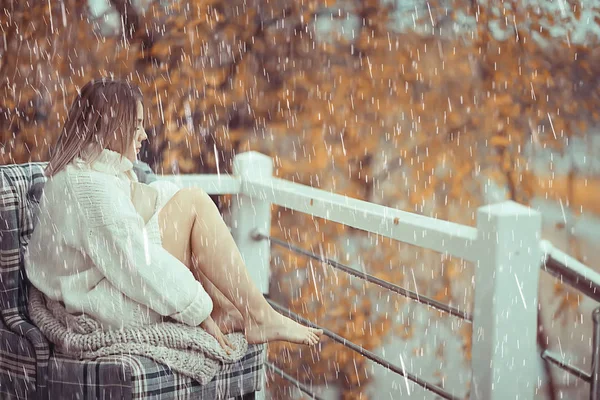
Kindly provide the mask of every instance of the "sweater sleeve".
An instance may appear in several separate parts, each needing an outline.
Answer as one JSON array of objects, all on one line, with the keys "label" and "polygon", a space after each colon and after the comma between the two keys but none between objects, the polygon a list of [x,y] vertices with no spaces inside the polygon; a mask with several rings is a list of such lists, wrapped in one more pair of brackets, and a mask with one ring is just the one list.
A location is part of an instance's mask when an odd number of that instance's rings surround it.
[{"label": "sweater sleeve", "polygon": [[85,236],[82,241],[83,251],[116,289],[135,301],[145,305],[164,316],[168,316],[187,325],[197,326],[209,316],[213,307],[212,300],[187,266],[162,247],[149,242],[145,232],[143,219],[136,211],[125,191],[115,190],[108,184],[96,181],[93,189],[86,189],[86,180],[78,177],[76,185],[72,185],[80,204],[85,204],[82,225]]}]

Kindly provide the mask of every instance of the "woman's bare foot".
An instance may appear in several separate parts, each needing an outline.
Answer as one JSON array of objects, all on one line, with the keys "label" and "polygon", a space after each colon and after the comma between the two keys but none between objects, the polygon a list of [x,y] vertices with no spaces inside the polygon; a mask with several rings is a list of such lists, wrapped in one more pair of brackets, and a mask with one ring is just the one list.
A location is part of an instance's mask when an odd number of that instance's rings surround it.
[{"label": "woman's bare foot", "polygon": [[242,316],[240,312],[236,309],[228,310],[220,309],[216,309],[211,315],[214,321],[219,327],[224,334],[243,331],[244,325],[244,321]]},{"label": "woman's bare foot", "polygon": [[316,329],[304,326],[280,314],[273,310],[271,316],[264,319],[264,322],[250,322],[245,324],[244,329],[246,338],[249,344],[256,344],[274,341],[286,341],[299,344],[310,345],[314,345],[318,343],[323,332],[321,329]]}]

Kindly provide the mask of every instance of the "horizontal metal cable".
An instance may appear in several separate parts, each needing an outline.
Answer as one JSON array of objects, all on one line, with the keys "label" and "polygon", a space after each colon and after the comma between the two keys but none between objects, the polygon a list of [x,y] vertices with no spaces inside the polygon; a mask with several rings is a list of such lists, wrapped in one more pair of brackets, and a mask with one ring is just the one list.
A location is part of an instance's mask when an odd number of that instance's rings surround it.
[{"label": "horizontal metal cable", "polygon": [[591,377],[587,372],[583,371],[576,367],[567,364],[562,361],[556,356],[547,350],[542,353],[542,359],[550,361],[559,367],[565,370],[571,374],[587,382],[591,382]]},{"label": "horizontal metal cable", "polygon": [[472,318],[471,314],[458,308],[451,306],[409,290],[366,273],[358,271],[352,268],[325,257],[322,257],[314,253],[292,245],[284,241],[264,234],[256,230],[252,234],[253,240],[269,240],[273,243],[287,248],[290,250],[327,264],[349,274],[375,284],[381,287],[422,303],[442,311],[466,320],[472,323]]},{"label": "horizontal metal cable", "polygon": [[308,320],[294,313],[290,310],[279,305],[265,296],[266,300],[270,303],[273,308],[295,320],[307,326],[318,329],[322,329],[324,334],[333,340],[343,345],[394,372],[414,382],[424,388],[446,399],[455,400],[461,399],[449,393],[439,386],[429,383],[397,366],[392,364],[370,351],[344,338],[332,331],[319,326]]},{"label": "horizontal metal cable", "polygon": [[310,391],[306,385],[300,382],[271,363],[267,362],[265,364],[280,376],[294,384],[297,388],[314,399],[320,400],[323,399]]}]

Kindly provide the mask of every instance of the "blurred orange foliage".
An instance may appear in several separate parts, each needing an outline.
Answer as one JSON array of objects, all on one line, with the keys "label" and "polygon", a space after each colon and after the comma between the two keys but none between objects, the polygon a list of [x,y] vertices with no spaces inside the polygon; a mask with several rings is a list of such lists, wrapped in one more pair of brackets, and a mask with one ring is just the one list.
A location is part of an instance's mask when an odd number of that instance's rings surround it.
[{"label": "blurred orange foliage", "polygon": [[[569,138],[585,134],[600,118],[600,45],[575,43],[550,36],[550,27],[565,25],[565,16],[514,0],[500,3],[480,0],[431,0],[416,13],[414,27],[398,29],[392,17],[399,12],[391,2],[353,0],[342,6],[331,0],[291,1],[193,0],[164,5],[155,0],[142,14],[123,0],[110,1],[124,19],[125,32],[105,33],[81,1],[68,0],[48,3],[5,2],[0,17],[4,38],[0,51],[0,163],[46,160],[77,88],[98,75],[132,79],[143,88],[150,140],[144,157],[158,173],[203,173],[230,172],[233,155],[251,149],[273,157],[276,176],[341,194],[467,224],[474,224],[474,209],[482,203],[483,186],[488,179],[508,189],[508,197],[525,204],[536,194],[569,200],[571,206],[600,214],[600,193],[580,177],[536,177],[526,147],[563,150]],[[410,325],[394,326],[388,313],[398,312],[406,302],[399,298],[377,311],[372,299],[384,293],[356,281],[325,266],[273,249],[273,285],[291,309],[370,350],[377,349],[391,332],[408,339],[415,332]],[[370,378],[365,359],[326,339],[317,355],[281,344],[270,345],[270,359],[316,383],[335,382],[344,388],[344,398],[362,398]],[[340,239],[351,236],[351,229],[274,206],[272,235],[335,259],[341,259]],[[371,274],[396,282],[404,280],[404,269],[406,249],[383,239],[373,248],[360,250]],[[427,294],[445,302],[452,300],[452,281],[466,270],[455,260],[445,260],[432,270],[436,279],[427,284]],[[466,355],[470,357],[470,330],[463,328]],[[466,20],[476,21],[472,30],[454,29]],[[344,31],[343,22],[354,19],[358,23]],[[318,33],[323,21],[328,21],[330,31]],[[580,19],[580,9],[574,5],[573,16]]]}]

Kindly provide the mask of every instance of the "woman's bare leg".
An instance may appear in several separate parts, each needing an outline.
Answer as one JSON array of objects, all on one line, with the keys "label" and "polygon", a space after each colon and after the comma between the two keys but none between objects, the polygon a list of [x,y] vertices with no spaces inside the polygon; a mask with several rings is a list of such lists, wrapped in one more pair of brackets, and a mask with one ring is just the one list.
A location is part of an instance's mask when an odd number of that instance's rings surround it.
[{"label": "woman's bare leg", "polygon": [[[213,301],[214,306],[211,315],[218,326],[219,326],[223,333],[228,333],[242,331],[244,327],[244,320],[242,315],[232,302],[201,272],[201,267],[194,265],[190,268],[197,280],[201,282],[207,293]],[[192,262],[197,263],[196,257],[192,256],[193,258]]]},{"label": "woman's bare leg", "polygon": [[[260,343],[277,340],[283,340],[297,343],[316,344],[323,331],[303,326],[276,312],[265,299],[263,295],[250,278],[238,249],[216,206],[204,191],[197,189],[182,189],[164,206],[159,215],[159,224],[163,233],[163,244],[165,248],[181,246],[183,241],[190,244],[192,256],[198,262],[193,262],[191,268],[201,270],[197,275],[201,278],[206,277],[235,307],[243,317],[246,336],[250,343]],[[164,234],[165,231],[178,231],[178,235]]]},{"label": "woman's bare leg", "polygon": [[243,330],[244,323],[242,315],[235,307],[202,272],[200,268],[194,264],[199,263],[193,255],[191,249],[191,242],[189,234],[191,227],[191,223],[184,220],[171,220],[169,219],[174,212],[181,212],[181,208],[177,207],[159,216],[159,224],[163,246],[166,250],[178,259],[190,269],[194,276],[202,285],[209,296],[213,301],[213,310],[210,315],[223,333],[228,333]]}]

